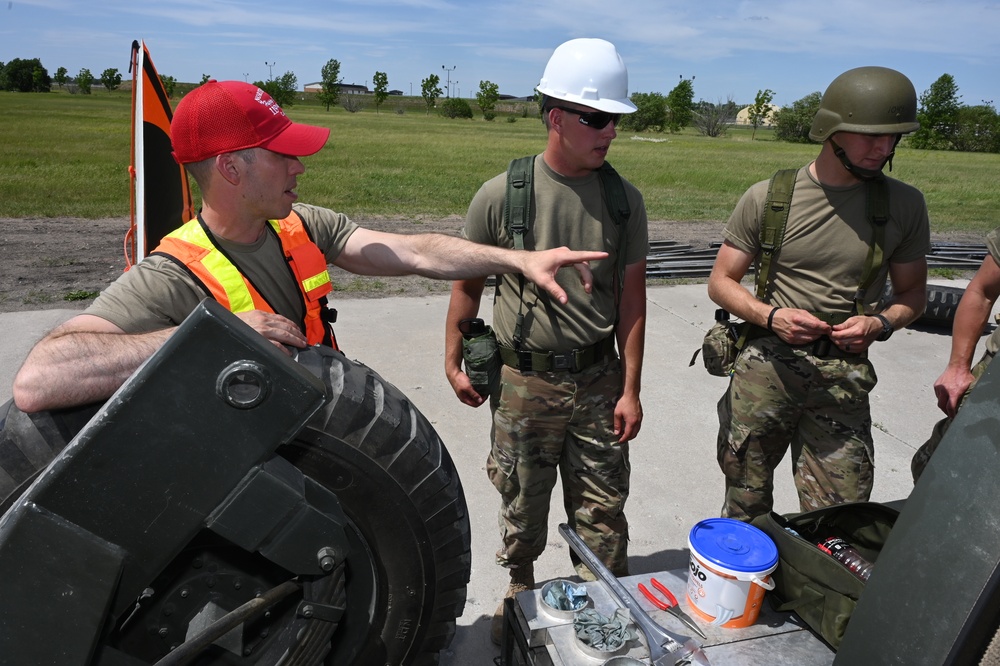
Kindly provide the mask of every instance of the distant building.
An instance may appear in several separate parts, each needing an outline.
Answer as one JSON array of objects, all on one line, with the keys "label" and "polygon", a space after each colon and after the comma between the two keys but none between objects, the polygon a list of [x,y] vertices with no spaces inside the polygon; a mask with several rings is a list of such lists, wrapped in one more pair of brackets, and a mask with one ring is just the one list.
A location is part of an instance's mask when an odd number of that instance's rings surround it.
[{"label": "distant building", "polygon": [[[351,84],[344,84],[339,84],[341,94],[351,95],[360,94],[370,94],[370,92],[366,86]],[[303,88],[305,92],[313,92],[317,93],[322,92],[323,87],[322,82],[306,83]]]},{"label": "distant building", "polygon": [[[750,126],[749,114],[750,106],[746,106],[737,113],[735,124],[739,126]],[[780,106],[772,104],[770,111],[766,117],[761,127],[772,127],[774,124],[774,115],[781,110]]]}]

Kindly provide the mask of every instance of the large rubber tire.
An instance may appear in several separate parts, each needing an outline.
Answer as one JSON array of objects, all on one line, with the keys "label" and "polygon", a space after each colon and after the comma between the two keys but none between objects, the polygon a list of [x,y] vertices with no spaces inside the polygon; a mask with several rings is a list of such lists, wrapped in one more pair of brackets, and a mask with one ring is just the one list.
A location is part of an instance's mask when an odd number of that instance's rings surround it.
[{"label": "large rubber tire", "polygon": [[[926,286],[927,297],[925,310],[916,322],[926,326],[951,329],[958,305],[964,293],[964,288],[930,284]],[[879,302],[878,309],[882,310],[892,302],[893,292],[892,285],[887,283]]]},{"label": "large rubber tire", "polygon": [[453,640],[456,619],[464,608],[471,569],[471,533],[467,508],[459,476],[447,450],[428,421],[399,390],[370,369],[331,350],[315,348],[299,355],[299,361],[321,377],[336,397],[278,454],[334,492],[351,523],[349,533],[353,549],[347,560],[347,610],[334,637],[329,664],[383,665],[388,664],[437,665],[439,652]]},{"label": "large rubber tire", "polygon": [[[398,389],[367,367],[325,347],[300,352],[299,361],[323,380],[333,398],[292,441],[277,451],[306,474],[334,492],[350,522],[348,531],[352,549],[346,560],[347,609],[338,624],[325,663],[339,666],[434,665],[455,634],[456,619],[463,612],[471,569],[471,529],[462,486],[453,461],[431,425]],[[0,463],[6,446],[11,479],[0,496],[0,504],[10,505],[97,410],[98,406],[26,416],[9,403],[0,407]]]}]

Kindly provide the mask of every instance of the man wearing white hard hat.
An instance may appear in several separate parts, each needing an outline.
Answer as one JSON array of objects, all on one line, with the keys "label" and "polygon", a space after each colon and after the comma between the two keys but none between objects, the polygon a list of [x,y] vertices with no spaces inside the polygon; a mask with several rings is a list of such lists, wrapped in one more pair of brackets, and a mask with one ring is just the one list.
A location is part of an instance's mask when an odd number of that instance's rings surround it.
[{"label": "man wearing white hard hat", "polygon": [[[500,526],[502,543],[496,562],[511,571],[507,597],[534,587],[533,564],[544,548],[550,493],[561,474],[568,523],[616,576],[627,575],[627,521],[623,510],[629,491],[628,446],[641,427],[640,380],[645,328],[645,259],[648,252],[647,218],[643,198],[636,188],[616,174],[605,161],[621,116],[637,109],[628,98],[628,72],[614,45],[600,39],[574,39],[556,48],[537,87],[548,142],[542,155],[512,162],[510,171],[529,194],[526,207],[515,201],[504,173],[485,183],[470,204],[463,235],[472,241],[503,247],[547,248],[560,246],[609,252],[607,260],[592,262],[593,286],[587,291],[562,270],[556,277],[572,296],[568,304],[559,304],[515,274],[501,275],[492,315],[502,366],[499,386],[484,396],[477,392],[462,366],[462,322],[477,316],[485,279],[467,279],[454,282],[446,326],[446,373],[460,401],[476,408],[489,400],[493,414],[493,440],[487,463],[488,476],[501,495]],[[492,638],[500,642],[503,603],[493,617]],[[574,561],[579,576],[594,579],[581,562]]]}]

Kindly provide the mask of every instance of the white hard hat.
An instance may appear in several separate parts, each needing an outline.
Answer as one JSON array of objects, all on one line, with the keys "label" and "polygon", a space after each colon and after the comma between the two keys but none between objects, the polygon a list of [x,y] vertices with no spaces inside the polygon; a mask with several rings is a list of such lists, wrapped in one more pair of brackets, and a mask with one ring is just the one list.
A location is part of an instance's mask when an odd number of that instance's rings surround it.
[{"label": "white hard hat", "polygon": [[580,38],[568,41],[556,48],[549,60],[536,91],[552,98],[581,104],[594,109],[611,113],[632,113],[638,109],[628,98],[628,71],[614,45],[605,40],[593,38]]}]

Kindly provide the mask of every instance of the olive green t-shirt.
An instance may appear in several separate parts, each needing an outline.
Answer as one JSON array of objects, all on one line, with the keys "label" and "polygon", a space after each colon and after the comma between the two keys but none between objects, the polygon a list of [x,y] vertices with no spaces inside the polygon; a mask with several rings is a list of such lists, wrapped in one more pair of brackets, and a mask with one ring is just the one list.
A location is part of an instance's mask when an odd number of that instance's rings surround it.
[{"label": "olive green t-shirt", "polygon": [[[765,299],[771,305],[834,314],[850,314],[854,309],[855,294],[862,279],[874,231],[867,215],[867,187],[864,183],[843,187],[822,186],[804,166],[797,173],[789,215],[782,243],[771,264]],[[889,219],[885,231],[883,263],[863,299],[867,311],[873,311],[883,292],[890,263],[908,263],[924,257],[930,250],[929,220],[925,201],[919,190],[892,178],[887,178],[889,194]],[[752,186],[741,198],[725,227],[724,237],[739,249],[755,256],[755,262],[759,262],[760,230],[769,181],[762,181]]]},{"label": "olive green t-shirt", "polygon": [[[555,278],[567,292],[570,301],[564,306],[525,280],[522,307],[525,317],[523,349],[563,352],[597,343],[612,334],[616,320],[616,260],[621,232],[627,233],[626,263],[631,264],[645,259],[649,249],[647,219],[643,198],[637,189],[625,180],[624,184],[631,215],[623,231],[612,219],[603,198],[600,178],[596,171],[581,178],[564,177],[553,171],[540,155],[534,160],[531,226],[525,237],[525,248],[537,250],[566,246],[574,250],[609,251],[609,259],[590,263],[594,276],[594,289],[588,295],[581,285],[578,272],[572,266],[561,269]],[[503,215],[506,181],[505,172],[486,182],[475,195],[468,211],[463,236],[474,242],[510,248],[515,246],[504,227]],[[492,323],[501,344],[512,347],[515,322],[521,302],[518,274],[501,275]]]},{"label": "olive green t-shirt", "polygon": [[[211,296],[195,282],[188,272],[171,259],[157,255],[151,255],[123,274],[102,292],[85,312],[102,318],[118,326],[127,333],[141,333],[179,325],[202,299]],[[296,322],[303,321],[304,306],[297,284],[287,264],[278,238],[272,233],[264,233],[255,243],[243,244],[216,238],[219,245],[256,287],[276,312]],[[295,204],[293,208],[302,218],[313,240],[331,263],[339,256],[350,236],[358,227],[345,215],[326,209],[304,204]]]}]

